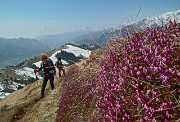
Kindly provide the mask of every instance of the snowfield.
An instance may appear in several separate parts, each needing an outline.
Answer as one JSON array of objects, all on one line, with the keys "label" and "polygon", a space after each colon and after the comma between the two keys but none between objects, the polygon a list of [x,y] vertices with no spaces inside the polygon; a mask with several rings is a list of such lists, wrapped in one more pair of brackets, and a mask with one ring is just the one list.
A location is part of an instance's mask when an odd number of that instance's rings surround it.
[{"label": "snowfield", "polygon": [[[36,78],[36,76],[34,72],[34,69],[27,67],[23,67],[25,68],[15,70],[15,73],[18,75],[24,76],[25,79],[28,77]],[[38,77],[40,77],[39,75]]]},{"label": "snowfield", "polygon": [[11,93],[0,92],[0,99],[3,99]]},{"label": "snowfield", "polygon": [[81,55],[82,55],[87,58],[87,56],[88,58],[91,53],[91,51],[87,50],[74,46],[70,45],[65,45],[69,48],[65,49],[63,49],[64,51],[72,53],[77,57]]}]

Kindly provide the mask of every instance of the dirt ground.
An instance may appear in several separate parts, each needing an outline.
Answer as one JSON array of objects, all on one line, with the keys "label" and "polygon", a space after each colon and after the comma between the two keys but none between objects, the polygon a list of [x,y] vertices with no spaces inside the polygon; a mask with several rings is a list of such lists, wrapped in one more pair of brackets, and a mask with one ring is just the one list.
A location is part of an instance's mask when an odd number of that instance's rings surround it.
[{"label": "dirt ground", "polygon": [[0,122],[55,122],[56,114],[56,112],[58,108],[58,104],[60,96],[59,89],[60,91],[61,83],[62,79],[56,77],[55,80],[55,89],[53,90],[50,89],[50,83],[47,84],[45,92],[45,97],[42,99],[40,99],[40,93],[42,82],[43,81],[39,80],[31,84],[30,84],[24,88],[16,91],[11,94],[4,99],[0,101]]}]

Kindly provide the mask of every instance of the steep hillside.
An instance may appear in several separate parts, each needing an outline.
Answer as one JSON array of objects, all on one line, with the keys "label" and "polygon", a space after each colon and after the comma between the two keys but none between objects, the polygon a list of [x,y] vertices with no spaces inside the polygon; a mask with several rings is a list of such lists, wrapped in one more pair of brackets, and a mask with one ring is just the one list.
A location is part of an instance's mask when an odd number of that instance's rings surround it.
[{"label": "steep hillside", "polygon": [[66,70],[66,75],[60,80],[55,79],[56,90],[52,91],[47,87],[45,98],[39,100],[40,86],[40,81],[29,85],[26,87],[11,94],[0,102],[0,121],[5,121],[10,122],[14,121],[23,122],[25,121],[30,122],[91,122],[101,121],[106,122],[113,121],[117,122],[130,121],[179,121],[180,115],[180,102],[179,104],[180,96],[180,55],[178,55],[180,52],[180,24],[175,22],[171,22],[163,28],[155,28],[149,29],[148,27],[145,31],[129,35],[125,38],[119,38],[109,43],[106,48],[96,50],[92,52],[89,58],[73,65],[69,66]]},{"label": "steep hillside", "polygon": [[59,103],[59,107],[56,118],[57,122],[74,122],[78,121],[85,122],[93,122],[97,121],[102,122],[107,122],[111,121],[115,122],[134,121],[159,121],[178,122],[180,117],[180,82],[180,38],[180,24],[175,22],[171,22],[162,28],[148,28],[144,31],[130,35],[125,38],[119,39],[119,38],[109,43],[105,49],[92,53],[89,59],[80,66],[76,65],[71,66],[63,80],[62,84],[61,95]]},{"label": "steep hillside", "polygon": [[[104,58],[101,56],[103,52],[102,50],[98,50],[94,52],[93,52],[92,56],[87,60],[83,60],[80,62],[72,65],[66,68],[66,71],[68,75],[66,78],[66,76],[61,79],[60,79],[56,77],[55,80],[55,90],[51,91],[49,83],[47,85],[45,93],[45,97],[42,99],[38,99],[40,98],[41,80],[39,80],[34,83],[32,83],[23,88],[12,93],[4,99],[0,101],[0,121],[5,122],[15,122],[13,121],[20,122],[55,122],[57,119],[56,115],[57,113],[60,98],[65,97],[63,92],[61,92],[67,89],[63,89],[68,87],[64,86],[67,85],[71,82],[74,83],[80,78],[80,79],[84,77],[85,79],[88,78],[88,79],[95,78],[96,74],[97,74],[100,60]],[[77,69],[80,69],[81,73],[78,77],[74,78],[74,75],[70,76],[70,72],[73,72],[72,67],[77,67]],[[86,121],[87,120],[93,120],[93,116],[92,111],[94,108],[93,109],[89,110],[86,115],[87,117]],[[87,84],[87,87],[82,87],[78,90],[82,90],[87,88],[87,94],[91,88]],[[64,122],[68,119],[65,116],[64,120],[60,120]],[[79,116],[75,119],[80,121],[80,120]],[[75,111],[71,111],[73,116],[76,110]],[[83,83],[85,85],[89,82],[87,81]],[[62,112],[64,109],[64,107],[62,107]],[[68,107],[67,106],[67,110],[70,110]],[[81,111],[82,114],[85,111]],[[83,69],[86,67],[88,69]],[[66,114],[67,111],[64,113]],[[64,81],[64,83],[61,82]],[[62,89],[63,86],[64,88]]]},{"label": "steep hillside", "polygon": [[92,53],[88,59],[80,62],[67,68],[70,69],[66,72],[66,76],[63,79],[61,91],[61,95],[58,108],[56,121],[59,122],[95,122],[95,94],[96,78],[99,74],[101,64],[106,58],[104,49],[97,49],[97,50],[92,52]]},{"label": "steep hillside", "polygon": [[[40,67],[41,61],[39,61],[39,56],[34,56],[34,57],[28,60],[26,60],[16,66],[12,67],[9,67],[1,71],[0,72],[0,99],[2,99],[9,94],[35,81],[35,79],[37,79],[35,75],[34,70],[36,67]],[[48,57],[55,63],[57,61],[57,57],[61,57],[63,64],[66,67],[82,60],[86,58],[88,58],[91,53],[91,51],[90,50],[81,48],[71,44],[67,44],[63,46],[52,51],[47,52]],[[42,78],[42,72],[38,73],[40,74],[37,74],[40,79]]]},{"label": "steep hillside", "polygon": [[[43,99],[39,99],[40,85],[41,80],[13,93],[0,102],[0,121],[5,121],[9,122],[14,121],[44,122],[45,121],[71,122],[82,121],[82,122],[107,121],[179,121],[180,115],[180,106],[179,102],[180,84],[179,85],[180,77],[180,58],[178,54],[180,53],[180,40],[179,36],[180,24],[174,21],[160,28],[147,28],[143,31],[129,35],[124,38],[117,38],[111,42],[108,43],[106,48],[96,50],[92,52],[67,44],[63,50],[67,54],[70,52],[74,51],[73,56],[87,58],[79,63],[69,66],[62,80],[62,84],[56,79],[57,90],[51,91],[48,86],[46,93],[46,97]],[[32,67],[26,67],[30,64],[27,62],[15,69],[8,69],[16,71],[16,73],[26,78],[32,73],[35,77]],[[56,56],[63,51],[57,50],[48,56],[54,61],[57,61]],[[40,62],[32,63],[39,68]],[[64,56],[63,58],[71,59],[72,53],[70,57]]]},{"label": "steep hillside", "polygon": [[57,78],[55,78],[55,88],[52,92],[52,90],[50,90],[50,86],[48,82],[45,93],[45,97],[42,99],[40,99],[40,92],[42,80],[37,81],[34,83],[30,84],[24,88],[12,93],[4,99],[0,101],[0,122],[46,122],[54,122],[56,117],[56,112],[59,99],[60,95],[58,94],[60,94],[59,90],[61,85],[61,79]]}]

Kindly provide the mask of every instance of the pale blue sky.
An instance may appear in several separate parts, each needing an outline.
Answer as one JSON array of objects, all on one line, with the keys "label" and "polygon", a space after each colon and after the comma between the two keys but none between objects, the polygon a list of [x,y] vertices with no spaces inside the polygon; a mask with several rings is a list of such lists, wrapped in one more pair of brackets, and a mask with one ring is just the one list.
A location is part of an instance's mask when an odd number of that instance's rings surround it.
[{"label": "pale blue sky", "polygon": [[[83,29],[87,27],[94,29],[100,29],[109,27],[113,27],[119,25],[124,21],[130,19],[138,20],[143,18],[146,16],[150,16],[162,14],[166,12],[175,11],[180,9],[180,0],[0,0],[0,37],[9,38],[27,37],[31,38],[42,35],[56,34],[60,34],[66,32],[70,32]],[[136,16],[140,8],[142,8],[138,16]]]}]

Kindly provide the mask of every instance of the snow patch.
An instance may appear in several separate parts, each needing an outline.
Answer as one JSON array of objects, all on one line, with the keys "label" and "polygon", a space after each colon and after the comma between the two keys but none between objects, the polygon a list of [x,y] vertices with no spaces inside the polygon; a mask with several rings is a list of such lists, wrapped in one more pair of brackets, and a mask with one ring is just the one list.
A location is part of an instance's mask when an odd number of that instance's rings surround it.
[{"label": "snow patch", "polygon": [[[36,78],[36,76],[34,72],[34,69],[27,67],[25,67],[21,69],[16,69],[15,72],[17,75],[25,76],[23,77],[25,78],[29,77]],[[39,74],[38,77],[40,78]]]},{"label": "snow patch", "polygon": [[87,58],[88,57],[90,56],[91,52],[90,50],[86,50],[75,46],[69,45],[65,45],[69,48],[65,49],[64,50],[64,51],[72,53],[77,57],[81,55],[82,55]]},{"label": "snow patch", "polygon": [[0,99],[3,99],[10,94],[12,93],[0,92]]}]

